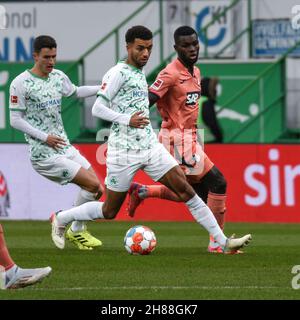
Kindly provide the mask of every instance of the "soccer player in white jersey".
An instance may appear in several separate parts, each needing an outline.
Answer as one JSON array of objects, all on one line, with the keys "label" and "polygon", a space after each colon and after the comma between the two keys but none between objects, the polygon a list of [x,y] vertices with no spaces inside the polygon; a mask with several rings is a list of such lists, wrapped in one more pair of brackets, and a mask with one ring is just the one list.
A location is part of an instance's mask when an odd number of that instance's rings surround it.
[{"label": "soccer player in white jersey", "polygon": [[49,267],[40,268],[26,269],[21,268],[14,262],[9,253],[5,240],[4,236],[4,232],[1,223],[0,226],[0,289],[16,289],[25,287],[31,285],[35,284],[41,281],[50,274],[52,269]]},{"label": "soccer player in white jersey", "polygon": [[[61,116],[61,101],[63,96],[69,97],[74,94],[80,98],[96,95],[100,86],[86,86],[76,87],[62,71],[55,69],[57,47],[55,39],[49,36],[43,35],[36,38],[33,45],[34,51],[33,55],[35,63],[32,69],[24,71],[13,80],[10,87],[10,120],[11,126],[23,132],[30,148],[30,157],[33,168],[40,174],[50,180],[63,185],[71,182],[76,184],[81,188],[74,204],[76,206],[99,199],[102,193],[103,189],[91,165],[70,143],[64,128]],[[101,245],[101,241],[92,236],[87,230],[84,221],[74,221],[65,236],[80,249],[89,250]]]},{"label": "soccer player in white jersey", "polygon": [[[158,181],[165,185],[178,195],[185,204],[198,223],[202,225],[218,242],[224,251],[241,248],[251,240],[250,233],[241,238],[227,238],[224,234],[211,211],[188,183],[184,174],[177,162],[157,139],[150,123],[145,123],[145,117],[149,117],[148,87],[143,69],[149,59],[152,48],[152,32],[143,26],[134,26],[126,32],[126,45],[128,56],[126,60],[117,64],[104,75],[102,85],[92,111],[94,116],[103,118],[103,109],[108,107],[124,116],[113,121],[109,138],[107,155],[106,198],[105,202],[89,202],[75,208],[57,213],[52,215],[52,238],[57,247],[64,248],[64,233],[66,225],[75,220],[81,221],[100,219],[114,219],[124,201],[133,178],[139,169],[144,170],[153,180]],[[140,120],[140,125],[137,129],[130,127],[131,115],[139,111],[144,113]]]}]

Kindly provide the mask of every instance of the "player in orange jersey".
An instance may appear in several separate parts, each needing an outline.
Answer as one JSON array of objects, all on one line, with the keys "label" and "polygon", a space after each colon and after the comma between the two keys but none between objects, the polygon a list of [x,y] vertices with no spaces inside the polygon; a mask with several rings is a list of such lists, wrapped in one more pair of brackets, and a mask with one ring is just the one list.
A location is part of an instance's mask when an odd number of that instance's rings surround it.
[{"label": "player in orange jersey", "polygon": [[[177,53],[177,59],[168,64],[158,75],[155,81],[151,86],[149,90],[149,94],[150,106],[156,103],[162,118],[162,123],[159,138],[164,145],[176,159],[185,173],[189,182],[193,187],[195,191],[207,204],[213,213],[220,227],[224,229],[224,216],[226,209],[225,201],[226,199],[226,181],[223,175],[220,171],[212,162],[204,152],[197,138],[197,132],[198,102],[201,93],[200,78],[200,71],[195,65],[198,59],[199,51],[199,43],[198,36],[195,30],[188,26],[181,26],[174,32],[175,49]],[[137,183],[133,183],[129,191],[130,196],[128,206],[129,215],[133,216],[138,205],[146,198],[152,197],[166,199],[179,202],[180,200],[178,196],[165,186],[161,185],[142,185]],[[220,253],[224,252],[211,235],[208,247],[208,252]]]}]

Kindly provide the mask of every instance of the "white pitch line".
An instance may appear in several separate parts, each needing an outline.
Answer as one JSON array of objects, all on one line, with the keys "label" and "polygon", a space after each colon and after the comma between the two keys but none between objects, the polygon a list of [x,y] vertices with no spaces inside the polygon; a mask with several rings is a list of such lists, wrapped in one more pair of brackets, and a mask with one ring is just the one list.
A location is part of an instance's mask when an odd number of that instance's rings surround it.
[{"label": "white pitch line", "polygon": [[30,288],[30,290],[43,291],[70,291],[93,290],[187,290],[191,289],[208,290],[213,290],[228,289],[232,290],[239,289],[286,289],[291,290],[291,287],[267,286],[119,286],[111,287],[105,286],[103,287],[77,287],[55,288]]}]

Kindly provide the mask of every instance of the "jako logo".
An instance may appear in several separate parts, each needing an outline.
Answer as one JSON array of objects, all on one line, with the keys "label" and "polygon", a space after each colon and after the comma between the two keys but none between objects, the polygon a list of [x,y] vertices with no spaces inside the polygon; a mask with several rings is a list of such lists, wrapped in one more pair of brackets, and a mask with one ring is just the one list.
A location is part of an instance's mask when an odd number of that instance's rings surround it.
[{"label": "jako logo", "polygon": [[[300,164],[295,166],[287,165],[283,165],[283,177],[281,178],[280,172],[282,168],[277,164],[274,163],[280,159],[280,154],[278,149],[270,149],[268,153],[268,159],[273,162],[269,167],[269,168],[261,164],[252,164],[247,167],[244,172],[244,180],[247,186],[254,190],[257,194],[256,196],[245,194],[245,200],[246,204],[252,206],[259,206],[264,205],[269,197],[271,206],[281,206],[281,188],[284,187],[285,200],[284,204],[287,206],[295,206],[295,180],[298,175],[300,178]],[[263,177],[269,174],[270,179],[268,184],[258,180],[256,176],[259,175]]]},{"label": "jako logo", "polygon": [[8,188],[5,178],[1,171],[0,172],[0,216],[5,217],[6,217],[9,215],[8,210],[9,207],[10,209],[10,202]]},{"label": "jako logo", "polygon": [[292,19],[291,18],[292,28],[296,30],[300,29],[300,5],[296,5],[294,6],[293,6],[291,11],[292,15],[294,15]]}]

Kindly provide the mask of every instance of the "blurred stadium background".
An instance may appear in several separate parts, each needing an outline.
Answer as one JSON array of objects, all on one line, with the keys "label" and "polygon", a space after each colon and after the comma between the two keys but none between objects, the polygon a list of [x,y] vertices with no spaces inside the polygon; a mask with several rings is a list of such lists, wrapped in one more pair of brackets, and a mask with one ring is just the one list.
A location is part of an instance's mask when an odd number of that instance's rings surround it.
[{"label": "blurred stadium background", "polygon": [[[228,182],[227,222],[250,222],[249,226],[260,233],[262,229],[255,223],[289,223],[282,225],[263,225],[267,231],[261,243],[257,241],[258,245],[267,247],[255,258],[259,259],[265,255],[274,235],[284,234],[279,242],[274,242],[272,246],[282,253],[284,242],[292,246],[291,258],[299,244],[300,200],[300,17],[300,8],[295,0],[202,0],[162,1],[140,1],[2,1],[0,13],[0,221],[8,227],[7,237],[16,253],[21,249],[14,240],[14,223],[5,220],[47,220],[50,212],[70,207],[76,195],[76,186],[61,187],[37,175],[31,167],[23,135],[10,127],[8,105],[10,83],[15,76],[32,65],[32,40],[40,34],[49,34],[58,41],[58,60],[57,67],[65,71],[76,84],[99,84],[104,72],[125,56],[124,33],[132,25],[143,24],[154,32],[154,49],[146,70],[149,85],[163,66],[174,58],[173,33],[178,26],[186,24],[196,29],[199,35],[201,49],[198,63],[202,76],[215,76],[219,78],[217,116],[224,133],[224,144],[206,144],[205,150],[213,161],[223,172]],[[96,139],[99,129],[108,128],[110,124],[92,118],[91,111],[94,98],[83,100],[65,99],[63,106],[63,117],[66,129],[71,140],[90,161],[103,181],[105,176],[105,164],[99,164],[101,138]],[[193,221],[183,205],[154,199],[148,201],[138,209],[135,220],[150,221],[150,225],[159,221]],[[287,258],[288,263],[281,268],[286,271],[285,288],[290,287],[289,280],[292,266],[297,260]],[[116,220],[124,220],[124,233],[133,221],[129,221],[123,209]],[[155,128],[159,128],[160,119],[154,107],[151,111],[151,120]],[[134,180],[147,183],[152,181],[140,172]],[[272,283],[265,284],[266,290],[271,292]],[[246,224],[239,224],[241,230],[247,229]],[[27,261],[20,251],[20,261]],[[294,228],[294,233],[289,235],[288,228]],[[36,225],[23,222],[28,227]],[[259,286],[261,278],[253,286]],[[269,243],[266,235],[270,232]],[[221,283],[216,280],[216,286]]]}]

